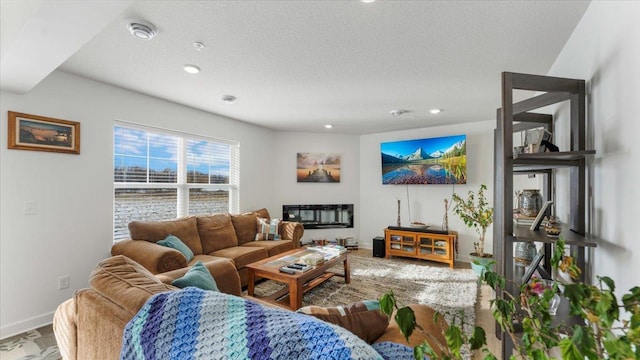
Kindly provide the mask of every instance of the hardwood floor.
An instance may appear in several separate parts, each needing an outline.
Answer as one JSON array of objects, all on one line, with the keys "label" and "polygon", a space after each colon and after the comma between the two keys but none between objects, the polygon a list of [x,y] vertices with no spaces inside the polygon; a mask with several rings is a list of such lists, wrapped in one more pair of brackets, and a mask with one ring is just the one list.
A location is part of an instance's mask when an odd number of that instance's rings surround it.
[{"label": "hardwood floor", "polygon": [[[485,284],[480,287],[478,298],[476,305],[476,326],[480,326],[485,330],[487,341],[487,347],[498,359],[502,359],[501,348],[501,341],[495,337],[495,322],[490,309],[490,300],[495,297],[495,292],[487,285]],[[474,360],[483,359],[485,355],[481,352],[477,352],[474,355]]]}]

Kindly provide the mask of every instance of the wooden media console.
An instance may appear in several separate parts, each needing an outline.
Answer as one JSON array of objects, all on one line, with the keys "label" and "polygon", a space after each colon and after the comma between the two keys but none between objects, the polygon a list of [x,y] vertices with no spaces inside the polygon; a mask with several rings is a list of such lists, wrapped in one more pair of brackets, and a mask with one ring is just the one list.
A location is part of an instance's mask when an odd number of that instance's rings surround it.
[{"label": "wooden media console", "polygon": [[457,240],[457,232],[453,231],[446,232],[440,231],[429,232],[428,229],[414,229],[407,228],[397,229],[385,228],[385,256],[387,259],[391,256],[407,257],[439,262],[445,263],[449,264],[450,268],[454,268],[454,261],[455,243]]}]

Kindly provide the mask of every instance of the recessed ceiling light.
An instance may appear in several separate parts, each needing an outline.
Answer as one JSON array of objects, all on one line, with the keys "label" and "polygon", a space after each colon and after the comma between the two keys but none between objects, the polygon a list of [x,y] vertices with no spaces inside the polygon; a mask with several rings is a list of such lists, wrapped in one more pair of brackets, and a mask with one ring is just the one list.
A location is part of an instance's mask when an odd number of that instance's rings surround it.
[{"label": "recessed ceiling light", "polygon": [[432,114],[437,114],[441,112],[443,110],[439,109],[431,109],[429,112]]},{"label": "recessed ceiling light", "polygon": [[332,124],[327,124],[323,126],[327,129],[329,129],[333,128],[333,125]]},{"label": "recessed ceiling light", "polygon": [[194,42],[193,45],[194,46],[196,50],[201,51],[205,48],[205,45],[201,42]]},{"label": "recessed ceiling light", "polygon": [[157,33],[157,31],[154,25],[148,22],[142,20],[134,19],[128,19],[124,21],[127,23],[127,27],[131,34],[138,39],[145,40],[149,40],[153,38]]},{"label": "recessed ceiling light", "polygon": [[400,116],[408,112],[408,110],[399,109],[395,109],[390,111],[390,114],[395,117]]},{"label": "recessed ceiling light", "polygon": [[227,104],[232,104],[236,99],[236,97],[231,95],[225,95],[221,97],[221,101],[222,101]]},{"label": "recessed ceiling light", "polygon": [[186,72],[191,74],[195,74],[199,73],[201,69],[197,66],[195,65],[187,64],[183,67]]},{"label": "recessed ceiling light", "polygon": [[359,0],[363,3],[372,3],[376,1],[377,0]]}]

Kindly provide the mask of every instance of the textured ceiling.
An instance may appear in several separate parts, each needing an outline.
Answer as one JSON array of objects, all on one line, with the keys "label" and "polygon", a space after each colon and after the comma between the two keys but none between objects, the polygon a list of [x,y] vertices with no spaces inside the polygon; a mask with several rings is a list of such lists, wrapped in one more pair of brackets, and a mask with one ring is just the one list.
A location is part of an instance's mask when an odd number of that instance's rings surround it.
[{"label": "textured ceiling", "polygon": [[[279,130],[362,134],[493,119],[500,102],[500,72],[505,71],[546,74],[589,4],[584,1],[421,1],[379,0],[371,4],[350,1],[137,1],[117,15],[78,50],[71,53],[59,68],[64,71],[244,121]],[[151,41],[140,41],[128,33],[124,19],[131,17],[147,20],[158,27],[158,36]],[[195,64],[203,69],[198,75],[190,75],[182,70],[183,64]],[[237,101],[230,105],[219,101],[224,94],[236,95]],[[406,109],[410,112],[396,118],[388,113],[393,109]],[[206,49],[198,52],[192,45],[194,41],[204,42]],[[428,114],[431,108],[445,109],[440,115]],[[336,125],[331,131],[322,128],[327,122]]]}]

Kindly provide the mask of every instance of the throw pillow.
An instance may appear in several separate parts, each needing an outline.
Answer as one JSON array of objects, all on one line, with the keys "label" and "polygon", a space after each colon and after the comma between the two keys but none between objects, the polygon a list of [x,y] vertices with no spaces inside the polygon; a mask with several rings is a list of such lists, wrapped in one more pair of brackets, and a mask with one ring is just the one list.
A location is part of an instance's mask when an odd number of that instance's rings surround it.
[{"label": "throw pillow", "polygon": [[176,279],[171,284],[180,288],[184,288],[190,286],[196,287],[205,290],[219,291],[215,280],[207,268],[201,261],[197,261],[187,272],[183,277]]},{"label": "throw pillow", "polygon": [[256,235],[255,240],[279,240],[280,236],[278,232],[280,223],[280,219],[273,219],[269,220],[269,219],[257,217],[257,231]]},{"label": "throw pillow", "polygon": [[172,248],[181,252],[185,256],[187,263],[194,258],[194,254],[189,247],[185,244],[176,236],[170,234],[164,239],[157,242],[157,244],[163,246],[167,247]]},{"label": "throw pillow", "polygon": [[389,320],[387,316],[380,311],[379,302],[376,300],[367,300],[346,306],[331,307],[327,308],[318,306],[309,306],[298,309],[298,312],[316,317],[322,320],[342,327],[348,330],[370,344],[382,335],[388,326]]}]

